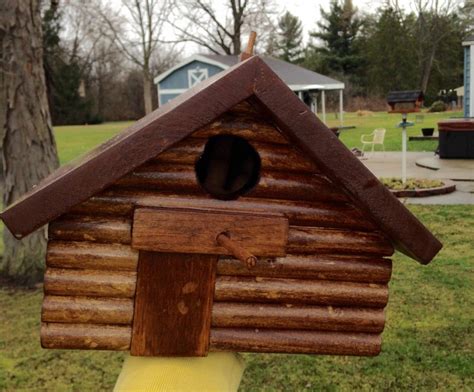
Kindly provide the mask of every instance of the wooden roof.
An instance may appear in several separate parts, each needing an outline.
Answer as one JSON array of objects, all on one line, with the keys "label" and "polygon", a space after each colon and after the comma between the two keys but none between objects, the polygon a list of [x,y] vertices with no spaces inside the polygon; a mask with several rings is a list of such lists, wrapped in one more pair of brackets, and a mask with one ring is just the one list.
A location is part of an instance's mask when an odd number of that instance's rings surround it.
[{"label": "wooden roof", "polygon": [[387,101],[390,103],[396,103],[415,102],[421,100],[423,100],[423,94],[421,90],[408,90],[404,91],[392,91],[388,93],[387,97]]},{"label": "wooden roof", "polygon": [[397,249],[424,264],[429,263],[441,248],[441,244],[378,180],[335,136],[258,56],[253,56],[196,86],[137,122],[120,134],[69,165],[63,166],[3,212],[0,216],[15,237],[20,238],[65,213],[72,207],[88,199],[131,171],[174,145],[201,127],[211,122],[237,104],[247,99],[264,109],[273,121],[292,143],[323,169],[327,176],[349,195],[356,205],[366,212],[391,241]]}]

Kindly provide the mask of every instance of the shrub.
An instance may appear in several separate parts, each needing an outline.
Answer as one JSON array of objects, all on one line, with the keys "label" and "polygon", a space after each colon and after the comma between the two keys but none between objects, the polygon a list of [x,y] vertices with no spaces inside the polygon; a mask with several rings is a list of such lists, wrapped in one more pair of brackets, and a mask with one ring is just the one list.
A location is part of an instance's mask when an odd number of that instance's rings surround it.
[{"label": "shrub", "polygon": [[429,112],[442,112],[446,111],[446,104],[442,101],[438,100],[438,101],[433,102],[429,109]]}]

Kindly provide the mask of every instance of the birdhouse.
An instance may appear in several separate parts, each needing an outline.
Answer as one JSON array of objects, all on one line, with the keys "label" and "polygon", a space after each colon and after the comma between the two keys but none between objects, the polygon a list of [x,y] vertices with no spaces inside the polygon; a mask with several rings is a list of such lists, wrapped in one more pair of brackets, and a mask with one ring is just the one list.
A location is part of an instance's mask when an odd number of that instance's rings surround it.
[{"label": "birdhouse", "polygon": [[421,90],[411,90],[407,91],[393,91],[389,92],[387,98],[387,102],[390,108],[388,113],[404,113],[419,112],[423,101],[423,94]]},{"label": "birdhouse", "polygon": [[380,353],[392,264],[390,260],[395,248],[423,264],[429,263],[443,245],[417,220],[298,98],[258,56],[253,56],[205,81],[144,118],[79,160],[58,170],[0,215],[15,238],[20,238],[49,223],[41,333],[43,348],[124,350],[138,356],[204,356],[210,351],[331,354],[371,356]]}]

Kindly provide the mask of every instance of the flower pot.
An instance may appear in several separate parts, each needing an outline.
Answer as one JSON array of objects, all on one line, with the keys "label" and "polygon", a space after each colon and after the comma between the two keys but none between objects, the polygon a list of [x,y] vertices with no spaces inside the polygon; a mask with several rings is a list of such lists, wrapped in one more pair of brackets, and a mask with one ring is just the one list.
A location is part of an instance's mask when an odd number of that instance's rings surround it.
[{"label": "flower pot", "polygon": [[434,130],[434,128],[422,128],[422,132],[423,136],[433,136]]}]

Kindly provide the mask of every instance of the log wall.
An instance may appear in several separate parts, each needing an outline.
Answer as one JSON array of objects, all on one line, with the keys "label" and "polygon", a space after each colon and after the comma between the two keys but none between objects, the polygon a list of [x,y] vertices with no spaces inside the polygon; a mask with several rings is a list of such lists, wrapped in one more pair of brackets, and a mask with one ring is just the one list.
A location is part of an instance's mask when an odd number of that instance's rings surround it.
[{"label": "log wall", "polygon": [[[284,213],[290,224],[287,257],[260,259],[255,268],[249,270],[238,261],[223,255],[218,262],[210,341],[210,350],[360,355],[376,355],[380,349],[391,269],[392,246],[367,217],[315,165],[294,149],[278,131],[244,103],[120,180],[113,186],[83,203],[50,224],[42,317],[42,346],[50,348],[68,348],[129,350],[131,336],[137,274],[138,252],[130,247],[132,220],[135,207],[186,207],[241,211]],[[261,156],[262,164],[261,178],[257,187],[244,196],[232,201],[215,200],[208,196],[197,183],[194,172],[194,165],[208,137],[223,133],[239,135],[251,142]]]}]

